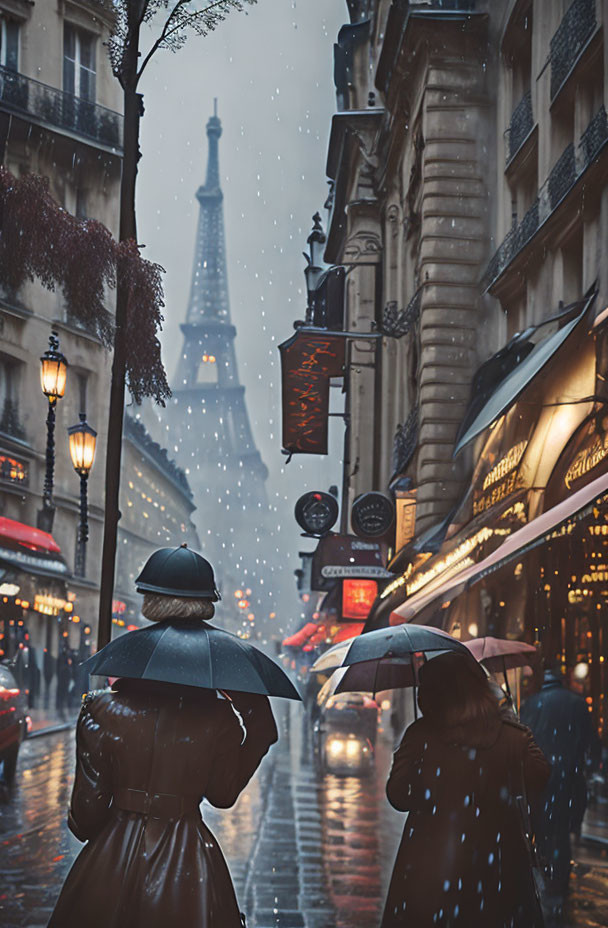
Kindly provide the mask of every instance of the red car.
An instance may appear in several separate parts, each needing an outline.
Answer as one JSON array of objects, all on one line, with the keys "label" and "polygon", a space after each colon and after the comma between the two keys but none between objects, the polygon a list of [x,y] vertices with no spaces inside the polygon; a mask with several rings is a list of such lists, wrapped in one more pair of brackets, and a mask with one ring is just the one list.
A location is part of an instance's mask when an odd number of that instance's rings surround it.
[{"label": "red car", "polygon": [[28,720],[25,695],[20,689],[12,672],[5,664],[0,664],[0,776],[6,786],[11,786],[14,781],[19,750],[22,740],[26,737],[28,730]]}]

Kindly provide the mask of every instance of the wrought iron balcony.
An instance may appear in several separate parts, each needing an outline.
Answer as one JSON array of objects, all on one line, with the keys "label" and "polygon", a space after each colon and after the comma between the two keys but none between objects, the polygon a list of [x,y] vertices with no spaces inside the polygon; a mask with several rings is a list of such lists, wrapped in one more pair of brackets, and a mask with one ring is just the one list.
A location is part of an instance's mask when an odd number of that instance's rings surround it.
[{"label": "wrought iron balcony", "polygon": [[510,230],[490,261],[483,278],[483,283],[486,289],[496,280],[524,246],[530,241],[542,223],[546,221],[595,160],[608,143],[608,117],[603,105],[582,135],[578,145],[578,156],[573,143],[569,144],[556,163],[541,190],[521,221]]},{"label": "wrought iron balcony", "polygon": [[396,474],[404,473],[410,462],[416,449],[418,434],[418,412],[415,406],[410,412],[404,423],[398,425],[395,433],[393,447],[393,469]]},{"label": "wrought iron balcony", "polygon": [[532,108],[531,91],[527,91],[522,98],[513,112],[508,129],[508,147],[507,164],[512,160],[533,128],[534,124]]},{"label": "wrought iron balcony", "polygon": [[400,310],[396,301],[392,301],[387,304],[384,310],[381,328],[381,333],[389,337],[399,338],[409,333],[419,319],[422,289],[418,289],[410,301],[405,309]]},{"label": "wrought iron balcony", "polygon": [[584,166],[588,166],[596,157],[608,138],[608,119],[606,111],[603,104],[600,109],[583,134],[580,141],[579,145]]},{"label": "wrought iron balcony", "polygon": [[102,145],[122,150],[123,140],[123,117],[118,113],[47,85],[5,67],[0,67],[0,108],[26,115],[48,125],[69,131]]},{"label": "wrought iron balcony", "polygon": [[575,146],[571,143],[564,151],[554,166],[547,181],[549,201],[551,210],[555,209],[557,205],[563,198],[574,183],[576,176]]},{"label": "wrought iron balcony", "polygon": [[555,97],[568,75],[584,47],[595,31],[596,23],[595,0],[575,0],[566,12],[550,43],[551,74],[550,91],[551,99]]}]

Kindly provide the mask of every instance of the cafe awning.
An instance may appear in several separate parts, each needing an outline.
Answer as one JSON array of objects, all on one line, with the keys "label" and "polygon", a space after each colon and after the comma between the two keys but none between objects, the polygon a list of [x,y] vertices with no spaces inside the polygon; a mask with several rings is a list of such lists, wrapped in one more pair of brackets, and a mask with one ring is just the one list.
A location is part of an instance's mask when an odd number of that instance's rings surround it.
[{"label": "cafe awning", "polygon": [[455,445],[454,455],[458,454],[467,444],[479,435],[509,409],[525,389],[534,379],[557,352],[583,319],[595,299],[596,294],[594,292],[584,303],[582,310],[555,332],[537,344],[534,348],[501,382]]},{"label": "cafe awning", "polygon": [[66,580],[70,575],[70,571],[61,554],[61,549],[51,534],[24,523],[4,517],[0,517],[0,565],[8,566],[33,575]]},{"label": "cafe awning", "polygon": [[514,532],[490,554],[478,563],[463,567],[442,583],[427,592],[423,589],[409,597],[406,602],[392,613],[390,619],[391,625],[411,621],[425,609],[434,604],[438,606],[451,600],[460,593],[492,572],[504,566],[517,557],[521,557],[531,549],[552,539],[560,528],[572,518],[581,518],[600,500],[605,497],[608,502],[608,471]]},{"label": "cafe awning", "polygon": [[61,549],[51,534],[24,523],[4,517],[0,517],[0,545],[7,541],[21,545],[31,550],[52,553],[60,553]]}]

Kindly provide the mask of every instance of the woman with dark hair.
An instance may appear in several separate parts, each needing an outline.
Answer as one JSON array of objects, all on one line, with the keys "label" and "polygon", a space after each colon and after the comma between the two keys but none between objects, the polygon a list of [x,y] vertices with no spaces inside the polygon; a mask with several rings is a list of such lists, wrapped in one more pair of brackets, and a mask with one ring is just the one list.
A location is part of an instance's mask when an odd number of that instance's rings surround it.
[{"label": "woman with dark hair", "polygon": [[543,790],[551,768],[526,727],[502,715],[485,673],[473,658],[452,651],[429,660],[420,670],[419,706],[424,716],[409,726],[396,753],[387,786],[387,797],[395,809],[409,812],[394,867],[381,928],[437,928],[542,928],[543,920],[534,885],[531,861],[517,796],[535,796]]}]

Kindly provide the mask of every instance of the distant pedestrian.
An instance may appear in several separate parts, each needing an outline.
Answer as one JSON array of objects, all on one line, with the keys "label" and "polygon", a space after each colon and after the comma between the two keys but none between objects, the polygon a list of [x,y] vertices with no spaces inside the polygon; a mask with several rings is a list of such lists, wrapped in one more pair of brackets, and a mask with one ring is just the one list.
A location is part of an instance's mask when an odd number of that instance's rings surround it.
[{"label": "distant pedestrian", "polygon": [[544,924],[534,884],[532,865],[517,797],[524,794],[537,795],[547,782],[550,767],[528,730],[514,719],[502,714],[484,671],[473,658],[452,652],[430,659],[420,670],[419,704],[424,716],[409,726],[396,753],[387,786],[388,801],[397,809],[409,813],[395,863],[381,928],[539,928]]},{"label": "distant pedestrian", "polygon": [[[49,924],[50,928],[241,928],[243,923],[227,867],[217,841],[201,819],[199,806],[203,798],[223,809],[233,805],[278,734],[268,699],[263,695],[219,691],[150,680],[123,678],[116,681],[112,690],[85,698],[77,727],[77,765],[68,821],[71,831],[86,844],[68,875]],[[214,614],[213,600],[218,598],[210,565],[195,552],[211,577],[210,588],[184,595],[184,580],[174,592],[159,580],[143,588],[163,591],[146,593],[142,612],[149,620],[162,622],[173,634],[172,661],[180,667],[180,653],[187,654],[198,629]]]},{"label": "distant pedestrian", "polygon": [[571,850],[570,833],[579,833],[587,802],[585,768],[599,761],[600,743],[594,729],[591,716],[583,699],[565,687],[559,666],[547,666],[541,690],[527,699],[521,710],[521,720],[531,729],[538,744],[552,764],[551,776],[545,790],[532,805],[532,818],[539,854],[544,865],[545,887],[544,900],[547,920],[552,926],[561,924],[564,903],[567,895],[571,866]]}]

